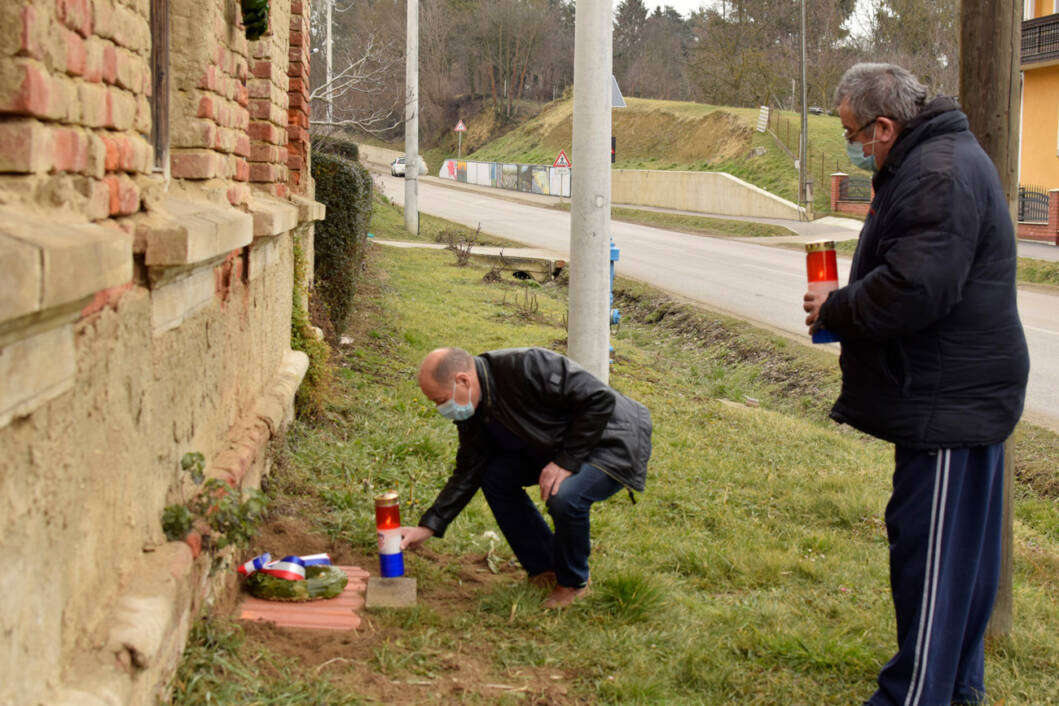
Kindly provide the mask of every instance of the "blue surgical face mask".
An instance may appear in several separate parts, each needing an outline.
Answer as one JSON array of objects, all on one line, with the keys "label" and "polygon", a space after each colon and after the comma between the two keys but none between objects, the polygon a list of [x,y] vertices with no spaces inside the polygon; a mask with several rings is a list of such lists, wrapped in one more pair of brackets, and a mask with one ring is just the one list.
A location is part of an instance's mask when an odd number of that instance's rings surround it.
[{"label": "blue surgical face mask", "polygon": [[[878,171],[874,154],[874,147],[875,139],[868,143],[848,142],[846,146],[847,155],[852,163],[858,168],[870,171],[874,174]],[[872,154],[865,156],[861,148],[865,145],[872,145]]]},{"label": "blue surgical face mask", "polygon": [[455,380],[453,386],[453,397],[446,402],[436,406],[437,411],[443,416],[453,421],[463,421],[471,417],[474,413],[475,409],[470,397],[470,390],[468,390],[468,401],[464,404],[459,404],[455,402]]}]

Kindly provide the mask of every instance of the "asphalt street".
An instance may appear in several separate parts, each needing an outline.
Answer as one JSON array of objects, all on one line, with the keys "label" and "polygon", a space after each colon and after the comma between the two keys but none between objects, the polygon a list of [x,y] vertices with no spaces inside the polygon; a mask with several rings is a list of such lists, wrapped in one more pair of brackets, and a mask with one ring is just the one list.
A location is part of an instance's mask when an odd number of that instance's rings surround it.
[{"label": "asphalt street", "polygon": [[[615,221],[611,223],[612,237],[621,252],[616,271],[712,309],[755,323],[809,345],[800,303],[805,289],[804,255],[796,250],[764,244],[774,238],[739,239],[701,236]],[[554,197],[528,199],[495,189],[456,188],[435,178],[419,179],[419,210],[524,244],[568,259],[570,230],[569,212],[549,207]],[[1031,366],[1026,415],[1027,420],[1059,431],[1059,298],[1034,287],[1019,287],[1019,307],[1030,348]],[[860,224],[848,219],[828,218],[810,224],[789,222],[793,234],[787,240],[856,237]],[[387,196],[403,205],[404,179],[381,176],[377,178]],[[1027,256],[1059,259],[1059,248],[1040,244]],[[840,257],[840,281],[847,280],[849,261]],[[827,346],[837,352],[837,343]],[[1020,243],[1020,255],[1027,255]]]}]

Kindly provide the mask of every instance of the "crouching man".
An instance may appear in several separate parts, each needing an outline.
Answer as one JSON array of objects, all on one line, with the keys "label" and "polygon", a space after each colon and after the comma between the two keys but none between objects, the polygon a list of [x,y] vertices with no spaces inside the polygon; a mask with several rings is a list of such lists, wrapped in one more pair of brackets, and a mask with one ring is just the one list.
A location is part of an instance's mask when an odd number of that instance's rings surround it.
[{"label": "crouching man", "polygon": [[[593,503],[609,498],[623,488],[643,491],[651,448],[652,421],[647,408],[617,392],[565,356],[540,348],[498,350],[474,356],[459,348],[440,348],[429,353],[420,366],[418,381],[423,394],[437,406],[438,412],[456,423],[459,442],[455,468],[446,485],[416,526],[402,528],[402,549],[415,549],[432,536],[440,537],[480,487],[501,530],[532,583],[553,589],[543,604],[547,608],[567,607],[586,592],[589,580],[590,510]],[[553,532],[523,488],[537,484],[554,524]]]}]

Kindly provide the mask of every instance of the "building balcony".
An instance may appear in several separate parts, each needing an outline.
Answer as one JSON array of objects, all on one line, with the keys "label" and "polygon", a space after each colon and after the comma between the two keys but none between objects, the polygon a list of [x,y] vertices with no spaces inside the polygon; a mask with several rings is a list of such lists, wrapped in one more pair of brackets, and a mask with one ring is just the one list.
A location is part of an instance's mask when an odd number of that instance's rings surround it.
[{"label": "building balcony", "polygon": [[1022,26],[1021,49],[1021,63],[1024,68],[1029,64],[1052,63],[1059,63],[1059,14],[1054,14],[1023,21]]}]

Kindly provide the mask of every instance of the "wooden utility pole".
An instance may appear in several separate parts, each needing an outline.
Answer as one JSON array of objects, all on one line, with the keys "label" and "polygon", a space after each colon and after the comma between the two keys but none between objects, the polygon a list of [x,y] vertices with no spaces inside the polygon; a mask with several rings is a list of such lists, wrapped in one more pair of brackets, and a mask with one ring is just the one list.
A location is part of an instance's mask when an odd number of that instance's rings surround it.
[{"label": "wooden utility pole", "polygon": [[[1002,186],[1007,196],[1013,221],[1017,212],[1019,118],[1021,106],[1020,55],[1022,2],[1006,0],[964,0],[961,4],[961,42],[959,86],[959,99],[968,117],[971,129],[997,168]],[[1014,465],[1013,443],[1009,440],[1005,445],[1003,528],[1001,570],[998,594],[986,636],[995,637],[1009,634],[1012,627],[1013,606],[1012,583],[1013,550],[1012,488]]]}]

